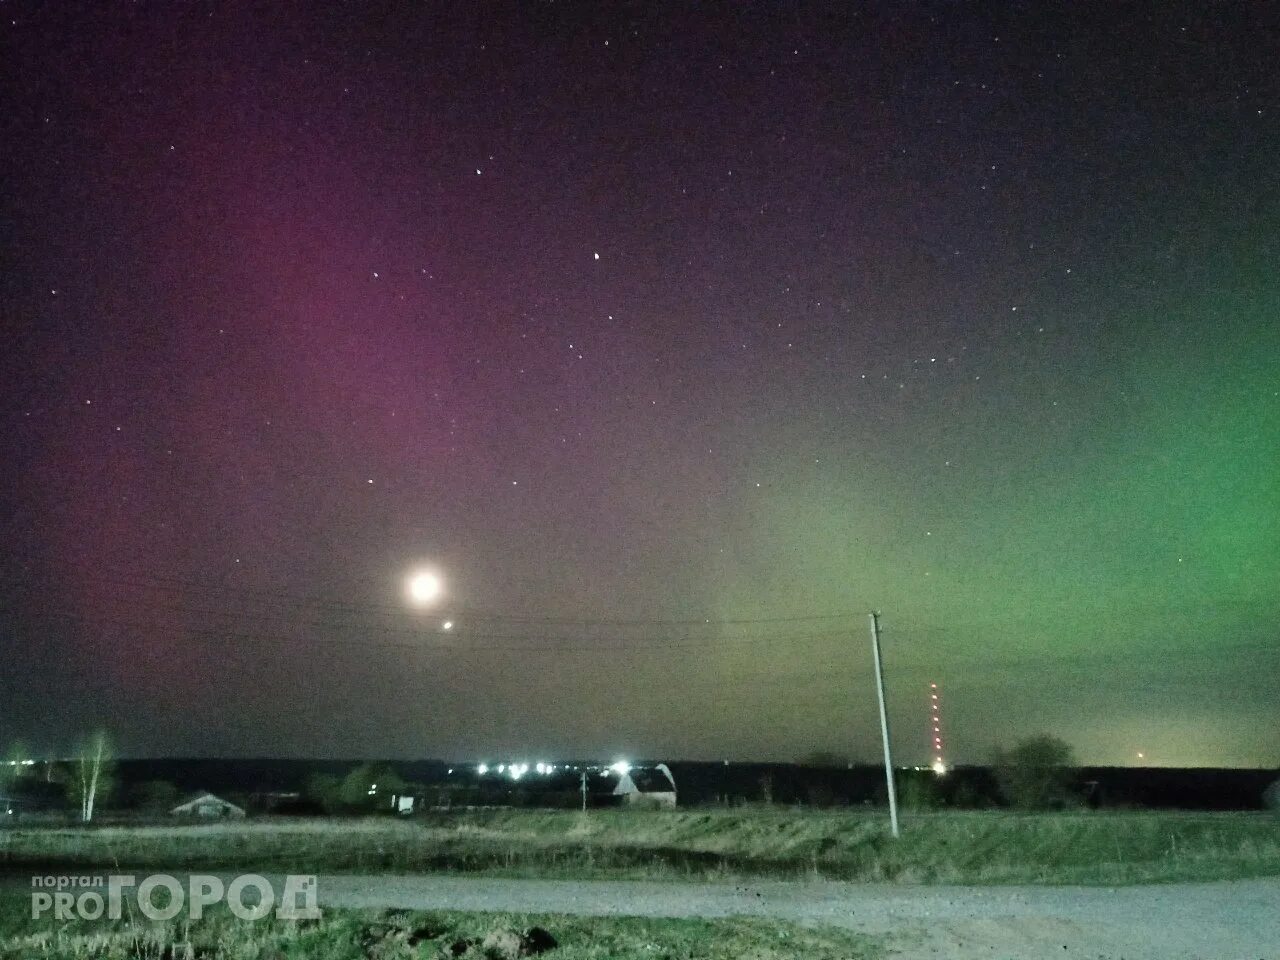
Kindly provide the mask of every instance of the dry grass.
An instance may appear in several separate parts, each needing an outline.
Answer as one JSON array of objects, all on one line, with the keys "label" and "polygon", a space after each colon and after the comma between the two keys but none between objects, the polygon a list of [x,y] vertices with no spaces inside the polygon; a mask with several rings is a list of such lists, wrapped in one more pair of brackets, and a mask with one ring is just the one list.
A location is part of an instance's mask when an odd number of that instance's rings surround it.
[{"label": "dry grass", "polygon": [[740,960],[791,960],[801,958],[875,960],[883,954],[882,945],[874,938],[844,930],[819,928],[757,918],[681,919],[397,911],[327,911],[322,921],[302,923],[269,919],[253,922],[236,921],[225,911],[211,912],[204,920],[161,923],[100,922],[34,923],[26,918],[27,900],[8,896],[0,901],[0,960],[183,960],[355,960],[454,960],[515,960],[520,936],[536,926],[550,933],[556,945],[536,955],[551,960]]},{"label": "dry grass", "polygon": [[0,864],[12,867],[110,867],[185,869],[269,869],[308,872],[477,871],[546,876],[806,876],[915,883],[1071,883],[1104,884],[1280,876],[1280,819],[1264,814],[1208,814],[1085,812],[1030,815],[994,812],[913,814],[904,818],[902,839],[889,838],[883,813],[773,809],[731,810],[714,809],[655,812],[473,811],[431,815],[407,820],[269,820],[207,825],[12,830],[0,833]]}]

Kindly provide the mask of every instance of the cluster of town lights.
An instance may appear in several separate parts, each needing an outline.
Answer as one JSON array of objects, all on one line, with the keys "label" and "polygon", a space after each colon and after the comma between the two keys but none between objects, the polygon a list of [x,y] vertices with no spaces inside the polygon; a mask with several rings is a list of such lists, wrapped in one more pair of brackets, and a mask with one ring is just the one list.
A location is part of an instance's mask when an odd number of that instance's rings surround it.
[{"label": "cluster of town lights", "polygon": [[[493,768],[499,775],[509,776],[514,780],[518,780],[529,772],[530,766],[526,763],[502,763]],[[555,771],[555,765],[539,761],[534,766],[535,772],[540,775],[547,775]],[[476,771],[478,775],[483,776],[487,775],[491,769],[487,764],[482,763],[477,766]]]},{"label": "cluster of town lights", "polygon": [[[480,776],[487,776],[491,771],[503,776],[508,776],[513,780],[519,780],[531,770],[529,763],[501,763],[493,767],[484,762],[477,764],[476,773]],[[568,770],[580,769],[570,765],[559,765],[538,761],[532,767],[534,774],[546,776],[555,773],[557,769]],[[607,769],[621,776],[628,774],[633,767],[626,761],[621,760],[610,765]]]}]

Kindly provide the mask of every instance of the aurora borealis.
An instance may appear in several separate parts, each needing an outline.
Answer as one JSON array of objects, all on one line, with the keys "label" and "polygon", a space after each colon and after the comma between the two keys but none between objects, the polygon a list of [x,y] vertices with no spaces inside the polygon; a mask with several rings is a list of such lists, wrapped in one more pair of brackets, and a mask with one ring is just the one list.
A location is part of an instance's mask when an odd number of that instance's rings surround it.
[{"label": "aurora borealis", "polygon": [[[797,757],[818,749],[874,758],[877,735],[865,612],[882,611],[895,741],[905,763],[927,758],[927,683],[944,687],[949,761],[982,763],[995,745],[1041,730],[1065,737],[1086,762],[1274,766],[1280,636],[1280,81],[1274,67],[1280,12],[1263,5],[1023,6],[804,4],[744,10],[635,4],[9,4],[0,7],[3,53],[2,490],[0,730],[54,753],[87,727],[105,724],[132,755]],[[441,571],[448,595],[436,612],[403,603],[404,576],[422,562]]]}]

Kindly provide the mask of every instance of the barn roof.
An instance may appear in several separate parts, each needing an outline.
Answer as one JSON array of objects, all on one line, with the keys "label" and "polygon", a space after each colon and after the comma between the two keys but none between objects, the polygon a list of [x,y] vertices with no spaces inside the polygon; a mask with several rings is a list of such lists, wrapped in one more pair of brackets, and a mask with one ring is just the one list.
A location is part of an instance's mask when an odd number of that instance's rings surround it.
[{"label": "barn roof", "polygon": [[196,807],[204,804],[213,803],[241,814],[245,813],[242,808],[211,793],[205,791],[198,794],[187,801],[173,808],[170,812],[175,814],[195,811]]},{"label": "barn roof", "polygon": [[674,792],[675,788],[673,784],[663,772],[656,768],[634,768],[629,771],[629,776],[638,791],[644,793],[667,793]]}]

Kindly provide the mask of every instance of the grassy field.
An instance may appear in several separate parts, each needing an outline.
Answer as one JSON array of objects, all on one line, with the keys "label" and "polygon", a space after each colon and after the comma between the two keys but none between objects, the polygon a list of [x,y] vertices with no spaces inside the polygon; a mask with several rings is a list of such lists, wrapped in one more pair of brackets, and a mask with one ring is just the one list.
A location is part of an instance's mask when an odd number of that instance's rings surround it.
[{"label": "grassy field", "polygon": [[105,922],[47,922],[30,920],[28,897],[9,895],[0,898],[0,960],[168,960],[422,960],[440,958],[467,960],[514,960],[536,946],[542,948],[533,955],[551,960],[768,960],[823,957],[832,960],[878,960],[883,946],[872,938],[845,931],[748,918],[696,920],[404,911],[328,911],[320,922],[298,922],[267,919],[251,923],[233,919],[226,910],[211,913],[200,921],[157,923]]},{"label": "grassy field", "polygon": [[800,877],[914,883],[1054,883],[1110,884],[1280,876],[1280,820],[1268,814],[1185,814],[1161,812],[1095,812],[1035,814],[988,812],[914,814],[904,818],[902,839],[891,839],[883,815],[860,811],[767,810],[601,811],[584,814],[560,811],[502,810],[441,813],[405,820],[269,820],[182,826],[0,829],[0,869],[56,868],[251,869],[302,872],[400,872],[477,871],[528,876],[595,877]]}]

